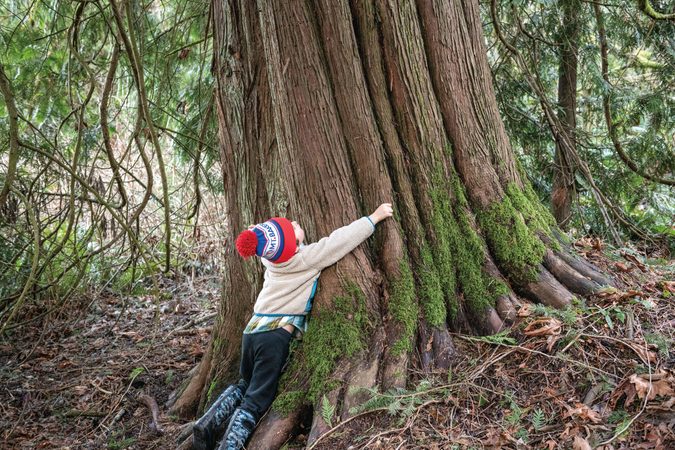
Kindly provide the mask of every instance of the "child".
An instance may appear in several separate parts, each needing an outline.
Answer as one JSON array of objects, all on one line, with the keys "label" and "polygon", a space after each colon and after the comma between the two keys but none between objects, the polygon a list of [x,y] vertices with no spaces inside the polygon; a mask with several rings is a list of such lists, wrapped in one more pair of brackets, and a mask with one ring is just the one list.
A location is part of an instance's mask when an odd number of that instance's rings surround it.
[{"label": "child", "polygon": [[321,270],[335,263],[353,250],[373,233],[377,223],[391,216],[393,212],[391,204],[383,203],[371,214],[335,231],[315,244],[303,245],[305,231],[296,223],[283,218],[274,218],[243,231],[236,239],[236,248],[242,257],[259,256],[266,269],[263,286],[254,306],[254,314],[245,328],[242,343],[240,372],[241,378],[237,384],[229,386],[209,409],[195,424],[193,430],[194,449],[213,449],[218,432],[228,425],[218,450],[240,450],[255,427],[256,423],[269,407],[275,397],[281,372],[288,355],[290,341],[295,333],[304,332]]}]

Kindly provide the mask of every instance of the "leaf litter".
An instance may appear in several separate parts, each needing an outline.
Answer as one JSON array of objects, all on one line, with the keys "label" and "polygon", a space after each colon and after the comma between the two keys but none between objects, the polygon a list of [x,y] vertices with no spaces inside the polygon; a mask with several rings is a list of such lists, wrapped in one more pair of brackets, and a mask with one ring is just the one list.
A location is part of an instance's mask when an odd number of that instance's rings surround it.
[{"label": "leaf litter", "polygon": [[[574,301],[571,309],[560,311],[525,302],[517,313],[517,319],[509,334],[499,338],[454,335],[459,356],[449,373],[415,373],[416,379],[433,382],[427,392],[417,392],[417,407],[411,415],[401,404],[397,414],[391,415],[378,411],[350,422],[342,430],[322,440],[316,449],[483,449],[646,449],[667,450],[675,447],[675,268],[673,261],[650,263],[632,249],[611,250],[597,238],[585,238],[574,243],[577,251],[615,280],[617,287],[605,289],[590,299]],[[402,397],[416,391],[413,381]]]}]

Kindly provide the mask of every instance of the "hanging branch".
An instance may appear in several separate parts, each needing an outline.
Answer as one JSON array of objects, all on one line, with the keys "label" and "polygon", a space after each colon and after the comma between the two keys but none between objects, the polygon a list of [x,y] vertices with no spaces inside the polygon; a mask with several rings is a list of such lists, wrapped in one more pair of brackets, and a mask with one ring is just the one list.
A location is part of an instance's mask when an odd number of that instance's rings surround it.
[{"label": "hanging branch", "polygon": [[194,158],[193,173],[193,180],[195,192],[195,204],[193,209],[186,219],[189,220],[197,215],[202,199],[202,197],[199,185],[199,174],[201,154],[203,149],[203,142],[205,139],[207,130],[213,107],[215,96],[212,96],[209,102],[200,132],[197,150]]},{"label": "hanging branch", "polygon": [[[593,196],[615,244],[620,246],[622,241],[617,230],[609,215],[607,207],[609,203],[595,183],[592,177],[590,170],[569,140],[569,137],[562,131],[563,127],[555,113],[553,108],[546,99],[544,90],[538,79],[532,75],[526,63],[517,49],[506,40],[503,34],[498,20],[496,6],[496,0],[491,0],[491,5],[490,9],[493,22],[497,36],[502,43],[513,56],[521,69],[528,84],[538,97],[544,113],[547,122],[555,138],[563,147],[565,151],[575,162],[591,187],[590,191]],[[626,223],[625,219],[621,218],[624,223]]]},{"label": "hanging branch", "polygon": [[[658,183],[672,186],[675,185],[675,180],[660,178],[649,174],[639,168],[624,151],[617,135],[616,127],[612,120],[611,112],[610,97],[606,89],[603,93],[603,103],[604,115],[608,130],[608,134],[619,157],[633,172],[648,180]],[[604,23],[604,19],[599,5],[595,4],[593,6],[597,23],[601,57],[601,66],[602,78],[608,86],[611,86],[608,73],[608,48]]]},{"label": "hanging branch", "polygon": [[9,120],[9,154],[7,174],[0,194],[0,212],[4,208],[16,174],[17,165],[19,157],[18,132],[18,126],[17,121],[18,113],[14,99],[10,81],[6,75],[2,64],[0,64],[0,91],[3,95],[8,112]]},{"label": "hanging branch", "polygon": [[[640,10],[648,16],[656,20],[668,20],[675,21],[675,13],[665,14],[656,11],[651,4],[650,0],[638,0],[638,5]],[[598,5],[594,4],[594,7]]]},{"label": "hanging branch", "polygon": [[118,63],[120,50],[118,45],[114,45],[113,51],[107,76],[104,85],[101,97],[100,114],[100,122],[104,146],[113,172],[113,176],[117,184],[118,190],[123,199],[117,208],[122,208],[128,203],[128,197],[122,180],[120,175],[119,164],[116,159],[110,141],[110,134],[108,124],[108,106],[110,95],[112,89],[114,77]]},{"label": "hanging branch", "polygon": [[170,271],[171,240],[170,206],[166,172],[161,149],[157,136],[157,133],[149,110],[147,96],[145,91],[143,70],[142,65],[136,44],[129,2],[126,3],[125,10],[127,16],[128,34],[126,32],[120,10],[117,4],[116,0],[110,0],[110,2],[118,29],[118,32],[124,43],[138,92],[141,109],[148,131],[158,159],[158,163],[162,185],[164,214],[165,240],[165,263],[164,272]]}]

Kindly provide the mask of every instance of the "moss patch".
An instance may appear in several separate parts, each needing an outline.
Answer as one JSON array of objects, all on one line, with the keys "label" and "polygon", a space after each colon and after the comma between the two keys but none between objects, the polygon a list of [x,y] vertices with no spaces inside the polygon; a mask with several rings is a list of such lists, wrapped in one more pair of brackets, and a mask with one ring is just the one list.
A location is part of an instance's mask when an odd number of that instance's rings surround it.
[{"label": "moss patch", "polygon": [[439,326],[446,320],[447,312],[439,275],[432,253],[428,245],[424,245],[421,251],[421,255],[422,263],[419,269],[418,276],[420,284],[420,297],[425,318],[430,325],[435,326]]},{"label": "moss patch", "polygon": [[435,189],[431,193],[435,212],[441,217],[435,221],[434,226],[439,231],[441,238],[439,242],[446,249],[441,258],[445,253],[450,254],[448,267],[441,272],[445,282],[445,291],[449,316],[451,320],[455,319],[459,310],[457,291],[459,287],[463,293],[467,309],[479,317],[487,308],[494,305],[495,297],[491,296],[486,283],[486,275],[482,269],[485,261],[484,250],[485,244],[473,227],[469,215],[469,209],[464,190],[457,174],[453,173],[449,181],[438,171],[434,180]]},{"label": "moss patch", "polygon": [[395,320],[402,324],[403,328],[403,332],[399,339],[392,347],[392,352],[396,355],[412,350],[414,336],[417,328],[418,308],[415,299],[415,288],[414,279],[407,259],[401,261],[400,266],[400,274],[398,278],[391,283],[391,293],[389,303],[389,309]]},{"label": "moss patch", "polygon": [[[500,201],[494,203],[482,211],[478,213],[477,218],[495,258],[508,277],[518,283],[524,284],[536,280],[538,273],[538,267],[541,263],[545,252],[545,248],[542,242],[528,226],[523,217],[522,211],[531,211],[527,215],[532,215],[531,203],[521,192],[520,195],[513,194],[513,188],[511,188],[512,194],[506,196]],[[535,229],[540,220],[533,217]],[[516,199],[517,208],[512,198]]]},{"label": "moss patch", "polygon": [[290,366],[282,378],[280,384],[280,394],[272,405],[280,414],[286,414],[304,403],[315,403],[323,393],[338,386],[338,381],[329,379],[338,360],[343,357],[350,357],[365,347],[365,337],[371,328],[365,306],[365,297],[359,287],[353,283],[349,283],[344,287],[347,295],[335,297],[333,309],[324,311],[312,317],[302,343],[294,352]]},{"label": "moss patch", "polygon": [[272,405],[273,409],[283,416],[286,416],[292,412],[296,411],[306,403],[306,391],[301,390],[284,391],[276,397]]}]

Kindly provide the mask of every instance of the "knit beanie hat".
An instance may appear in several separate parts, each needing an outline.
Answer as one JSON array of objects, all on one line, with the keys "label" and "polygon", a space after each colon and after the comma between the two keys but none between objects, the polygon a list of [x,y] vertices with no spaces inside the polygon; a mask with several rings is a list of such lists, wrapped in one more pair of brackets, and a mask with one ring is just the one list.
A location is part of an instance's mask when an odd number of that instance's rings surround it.
[{"label": "knit beanie hat", "polygon": [[242,257],[247,258],[254,255],[265,258],[274,263],[281,263],[287,261],[295,254],[297,245],[294,229],[290,221],[284,218],[275,217],[265,222],[256,225],[240,233],[235,242],[237,250]]}]

